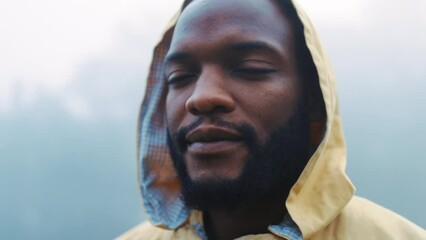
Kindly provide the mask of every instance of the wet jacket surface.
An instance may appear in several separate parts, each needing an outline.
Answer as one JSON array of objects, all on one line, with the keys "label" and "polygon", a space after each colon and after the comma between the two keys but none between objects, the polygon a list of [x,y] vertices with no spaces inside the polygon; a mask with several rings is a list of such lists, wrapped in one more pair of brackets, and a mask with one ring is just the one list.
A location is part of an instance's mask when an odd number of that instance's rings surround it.
[{"label": "wet jacket surface", "polygon": [[[354,196],[355,189],[345,172],[346,162],[346,148],[338,105],[335,78],[329,62],[313,27],[308,18],[298,5],[294,3],[297,13],[304,27],[305,39],[318,73],[319,83],[324,100],[327,116],[326,131],[322,140],[297,181],[293,186],[283,207],[287,209],[288,215],[284,217],[283,224],[268,227],[270,234],[250,235],[237,238],[242,240],[267,239],[363,239],[426,239],[426,231],[393,212],[365,199]],[[153,239],[205,239],[202,224],[202,213],[188,210],[179,198],[180,184],[174,169],[167,145],[166,134],[165,103],[167,87],[163,74],[163,61],[168,49],[178,14],[173,18],[162,39],[155,49],[144,100],[140,111],[138,152],[139,180],[144,205],[149,217],[149,221],[133,228],[116,239],[122,240]]]}]

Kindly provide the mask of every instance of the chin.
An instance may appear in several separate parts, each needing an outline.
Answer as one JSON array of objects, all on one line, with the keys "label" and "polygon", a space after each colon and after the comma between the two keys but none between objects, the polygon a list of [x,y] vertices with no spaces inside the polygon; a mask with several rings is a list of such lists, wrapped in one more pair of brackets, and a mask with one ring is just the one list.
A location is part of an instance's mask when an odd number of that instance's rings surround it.
[{"label": "chin", "polygon": [[243,170],[246,166],[248,155],[246,151],[236,151],[233,155],[229,156],[212,156],[208,158],[198,158],[194,157],[189,154],[185,154],[182,159],[184,162],[182,165],[192,181],[211,181],[213,182],[223,180],[228,180],[230,181],[238,179],[242,174]]}]

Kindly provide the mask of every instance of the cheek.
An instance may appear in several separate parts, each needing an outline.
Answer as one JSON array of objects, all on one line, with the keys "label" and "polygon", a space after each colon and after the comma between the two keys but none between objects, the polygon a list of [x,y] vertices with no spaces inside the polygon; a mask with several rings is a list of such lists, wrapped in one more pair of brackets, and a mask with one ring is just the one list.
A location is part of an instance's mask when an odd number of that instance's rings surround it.
[{"label": "cheek", "polygon": [[250,120],[257,130],[257,134],[262,141],[268,138],[271,132],[285,125],[291,117],[298,102],[298,86],[291,84],[272,84],[260,87],[255,91],[251,91],[250,98],[245,98],[246,100],[242,102],[243,107]]},{"label": "cheek", "polygon": [[185,105],[187,97],[183,94],[178,94],[174,91],[169,91],[167,95],[166,102],[166,107],[165,105],[166,112],[167,124],[169,129],[173,134],[180,126],[181,122],[182,122],[186,112]]}]

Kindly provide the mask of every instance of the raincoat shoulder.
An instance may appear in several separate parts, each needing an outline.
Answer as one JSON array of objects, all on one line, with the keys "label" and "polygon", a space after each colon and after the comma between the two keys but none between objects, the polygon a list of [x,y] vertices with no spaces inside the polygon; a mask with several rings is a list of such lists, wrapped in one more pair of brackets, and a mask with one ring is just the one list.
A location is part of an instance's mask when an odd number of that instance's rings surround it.
[{"label": "raincoat shoulder", "polygon": [[[326,227],[312,236],[311,240],[336,240],[340,239],[349,240],[363,240],[367,239],[372,240],[421,240],[426,239],[426,231],[400,216],[391,211],[380,206],[366,199],[358,197],[354,197],[339,215]],[[176,230],[166,230],[155,226],[148,222],[145,222],[135,227],[117,238],[115,240],[152,240],[191,239],[195,240],[200,239],[186,224]],[[256,240],[285,239],[271,234],[261,234],[259,235],[250,235],[239,238],[239,240]]]},{"label": "raincoat shoulder", "polygon": [[160,228],[153,225],[149,222],[144,222],[137,226],[136,226],[120,236],[115,239],[116,240],[142,240],[146,239],[153,240],[161,240],[172,239],[173,231],[171,230],[165,230]]},{"label": "raincoat shoulder", "polygon": [[187,239],[194,240],[201,240],[199,236],[191,229],[188,223],[185,224],[177,229],[173,230],[164,229],[153,225],[153,224],[148,221],[142,223],[116,238],[115,240],[189,240]]},{"label": "raincoat shoulder", "polygon": [[313,237],[312,240],[328,239],[348,239],[359,240],[364,239],[379,240],[383,239],[392,240],[426,239],[426,231],[403,217],[366,199],[354,196],[339,216],[322,231],[317,232]]}]

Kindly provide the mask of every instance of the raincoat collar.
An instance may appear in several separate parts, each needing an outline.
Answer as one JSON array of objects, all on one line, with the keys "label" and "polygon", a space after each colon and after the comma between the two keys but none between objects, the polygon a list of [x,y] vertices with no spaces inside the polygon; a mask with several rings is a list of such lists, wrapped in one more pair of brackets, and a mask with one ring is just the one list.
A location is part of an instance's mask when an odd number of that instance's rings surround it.
[{"label": "raincoat collar", "polygon": [[[298,227],[287,213],[283,220],[279,224],[275,225],[271,225],[267,228],[270,232],[278,236],[284,237],[285,239],[292,240],[302,240],[303,236]],[[202,240],[207,240],[208,238],[203,226],[203,220],[202,213],[198,211],[193,211],[189,219],[189,224],[192,228],[196,235]]]}]

